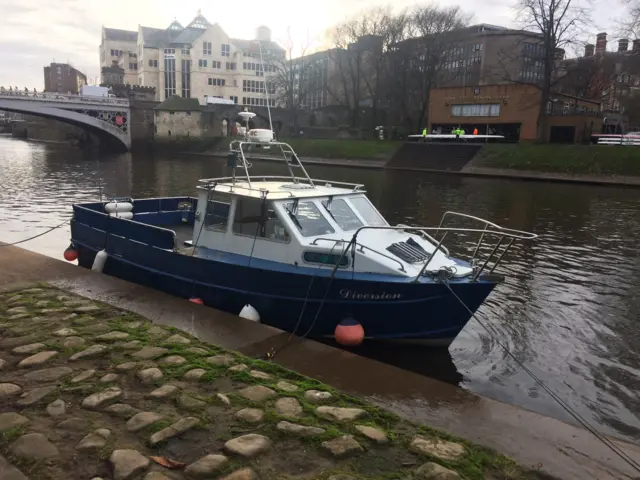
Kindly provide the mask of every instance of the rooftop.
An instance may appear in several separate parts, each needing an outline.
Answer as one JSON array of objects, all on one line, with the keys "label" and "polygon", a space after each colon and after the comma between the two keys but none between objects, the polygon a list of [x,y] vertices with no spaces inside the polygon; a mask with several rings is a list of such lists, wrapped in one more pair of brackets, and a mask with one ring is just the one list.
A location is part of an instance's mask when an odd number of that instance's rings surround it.
[{"label": "rooftop", "polygon": [[[174,45],[192,45],[212,24],[202,14],[198,13],[194,19],[184,28],[176,19],[166,28],[158,28],[141,26],[140,31],[142,35],[144,46],[150,48],[162,48]],[[138,32],[103,27],[105,40],[107,40],[138,43]],[[229,40],[237,48],[241,50],[247,51],[256,48],[252,45],[255,40],[237,39],[233,38]],[[275,42],[268,40],[261,41],[263,50],[270,50],[285,51],[282,47]]]},{"label": "rooftop", "polygon": [[105,39],[110,40],[116,41],[131,42],[137,42],[137,38],[138,32],[134,31],[124,30],[120,29],[108,28],[104,27],[104,33]]}]

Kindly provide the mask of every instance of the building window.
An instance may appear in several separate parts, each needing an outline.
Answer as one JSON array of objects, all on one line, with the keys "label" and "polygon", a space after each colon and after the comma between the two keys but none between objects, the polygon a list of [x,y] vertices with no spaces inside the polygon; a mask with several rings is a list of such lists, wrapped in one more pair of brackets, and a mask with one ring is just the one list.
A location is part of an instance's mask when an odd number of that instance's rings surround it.
[{"label": "building window", "polygon": [[451,115],[454,117],[496,117],[500,115],[500,104],[467,104],[463,105],[451,105]]},{"label": "building window", "polygon": [[[267,99],[265,98],[247,97],[243,97],[243,100],[242,105],[251,106],[261,106],[266,107],[267,105]],[[275,100],[270,98],[268,102],[269,106],[274,107],[275,107]]]},{"label": "building window", "polygon": [[212,69],[221,69],[221,63],[220,61],[212,60]]},{"label": "building window", "polygon": [[184,48],[182,49],[181,50],[181,54],[186,55],[190,55],[190,49],[188,48]]},{"label": "building window", "polygon": [[111,52],[111,56],[118,57],[122,56],[123,52],[122,50],[112,49],[111,48],[110,54]]},{"label": "building window", "polygon": [[199,59],[199,67],[204,67],[206,68],[208,64],[208,60],[204,59]]},{"label": "building window", "polygon": [[257,72],[275,72],[276,70],[275,66],[267,64],[268,65],[263,65],[257,62],[243,62],[243,69],[246,70],[253,70]]},{"label": "building window", "polygon": [[[265,93],[265,82],[256,80],[243,80],[243,91],[253,93]],[[271,83],[267,83],[268,88],[270,94],[275,94],[275,84]]]},{"label": "building window", "polygon": [[175,49],[164,49],[164,54],[167,55],[171,55],[175,54]]},{"label": "building window", "polygon": [[234,72],[237,68],[237,64],[234,62],[226,62],[226,70],[234,70]]},{"label": "building window", "polygon": [[226,79],[214,78],[208,78],[208,85],[213,86],[225,86],[226,81],[224,80]]},{"label": "building window", "polygon": [[129,69],[132,70],[137,70],[138,66],[138,64],[136,63],[129,63]]},{"label": "building window", "polygon": [[211,55],[212,53],[212,43],[210,42],[203,42],[203,54],[206,55]]},{"label": "building window", "polygon": [[191,60],[186,59],[182,59],[181,64],[182,62],[182,71],[181,75],[182,83],[182,98],[190,98],[190,86]]},{"label": "building window", "polygon": [[236,104],[238,104],[238,97],[236,96],[230,96],[229,99],[233,101]]},{"label": "building window", "polygon": [[164,60],[165,78],[165,99],[171,96],[176,94],[176,69],[175,58],[167,56]]},{"label": "building window", "polygon": [[222,44],[221,47],[221,55],[224,57],[229,57],[230,55],[230,45],[226,44]]},{"label": "building window", "polygon": [[150,68],[151,67],[157,68],[158,66],[158,60],[154,60],[150,59],[148,63]]}]

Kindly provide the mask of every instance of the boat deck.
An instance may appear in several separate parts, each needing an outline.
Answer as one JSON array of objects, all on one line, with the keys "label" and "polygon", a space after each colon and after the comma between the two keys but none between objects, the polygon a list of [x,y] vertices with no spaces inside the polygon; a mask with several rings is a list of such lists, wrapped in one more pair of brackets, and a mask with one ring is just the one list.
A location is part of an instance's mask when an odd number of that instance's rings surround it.
[{"label": "boat deck", "polygon": [[193,225],[180,224],[180,225],[165,227],[174,231],[176,240],[176,246],[179,250],[189,246],[190,245],[185,244],[186,240],[190,242],[193,238]]}]

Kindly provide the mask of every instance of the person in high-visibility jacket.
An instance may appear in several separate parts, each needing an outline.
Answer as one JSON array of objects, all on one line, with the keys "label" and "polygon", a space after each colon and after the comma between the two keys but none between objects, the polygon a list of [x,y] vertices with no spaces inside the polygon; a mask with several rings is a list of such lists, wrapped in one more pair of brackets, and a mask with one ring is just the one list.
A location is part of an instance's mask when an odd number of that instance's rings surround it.
[{"label": "person in high-visibility jacket", "polygon": [[477,128],[478,127],[474,128],[473,133],[473,135],[478,135],[478,133],[479,133]]}]

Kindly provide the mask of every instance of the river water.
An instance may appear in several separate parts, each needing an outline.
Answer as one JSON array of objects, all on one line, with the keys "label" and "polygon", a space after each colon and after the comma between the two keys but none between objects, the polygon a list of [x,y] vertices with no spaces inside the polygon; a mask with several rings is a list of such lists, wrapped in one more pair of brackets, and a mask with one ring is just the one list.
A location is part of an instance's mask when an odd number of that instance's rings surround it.
[{"label": "river water", "polygon": [[[500,342],[566,402],[602,432],[637,442],[640,438],[640,258],[638,251],[640,232],[640,189],[455,177],[403,172],[308,166],[313,177],[365,183],[371,199],[391,223],[436,225],[444,211],[454,210],[486,218],[510,228],[532,231],[541,236],[535,242],[515,244],[499,271],[507,275],[507,281],[498,287],[478,312],[479,320],[494,330],[491,336],[477,320],[471,321],[445,354],[420,349],[368,348],[361,352],[404,368],[460,384],[462,388],[574,423],[567,414],[500,348]],[[13,242],[44,232],[71,217],[71,203],[98,199],[101,194],[140,197],[194,194],[197,179],[224,174],[224,160],[197,156],[129,155],[100,156],[70,148],[23,141],[0,135],[0,241]],[[30,250],[60,258],[69,241],[69,227],[65,226],[21,245]],[[275,164],[254,164],[255,173],[273,174],[278,171]]]}]

